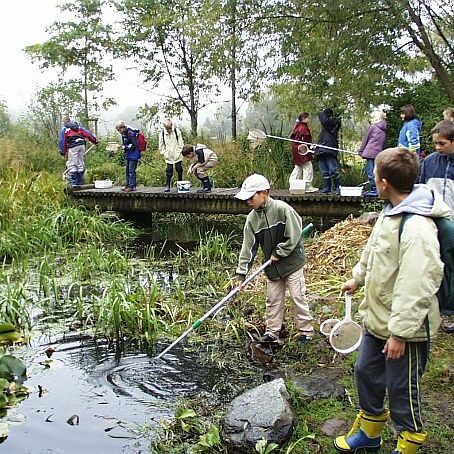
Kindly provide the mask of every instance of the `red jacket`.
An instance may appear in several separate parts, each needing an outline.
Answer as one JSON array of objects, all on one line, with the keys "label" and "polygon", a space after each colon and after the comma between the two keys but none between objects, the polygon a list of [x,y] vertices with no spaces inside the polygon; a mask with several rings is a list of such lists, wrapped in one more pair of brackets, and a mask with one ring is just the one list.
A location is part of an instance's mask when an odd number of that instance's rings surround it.
[{"label": "red jacket", "polygon": [[[310,130],[306,122],[300,122],[295,125],[290,138],[296,140],[312,143],[312,139]],[[293,142],[292,147],[293,156],[295,165],[300,165],[313,159],[313,153],[308,153],[303,156],[298,152],[298,146],[301,144]]]}]

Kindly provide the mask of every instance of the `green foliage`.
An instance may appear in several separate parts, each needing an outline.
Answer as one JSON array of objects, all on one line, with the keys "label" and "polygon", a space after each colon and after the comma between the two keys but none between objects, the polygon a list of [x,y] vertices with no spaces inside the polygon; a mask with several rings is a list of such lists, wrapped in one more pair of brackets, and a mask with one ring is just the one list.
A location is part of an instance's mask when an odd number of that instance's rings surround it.
[{"label": "green foliage", "polygon": [[115,3],[118,10],[124,14],[122,21],[124,34],[116,42],[117,53],[129,59],[131,55],[139,63],[144,79],[154,87],[158,87],[164,79],[173,87],[172,91],[168,93],[163,108],[168,115],[178,115],[184,110],[189,114],[191,121],[191,131],[193,136],[197,136],[198,113],[204,104],[204,97],[215,89],[209,67],[206,63],[206,51],[204,43],[210,42],[214,35],[213,27],[209,27],[200,19],[205,8],[205,2],[191,3],[181,0],[175,0],[170,9],[168,1],[158,0],[123,0]]},{"label": "green foliage", "polygon": [[194,453],[210,453],[223,452],[222,447],[221,439],[218,427],[212,424],[208,432],[200,436],[199,441],[194,447]]},{"label": "green foliage", "polygon": [[5,379],[10,382],[19,379],[23,381],[26,377],[26,368],[22,361],[12,355],[6,354],[0,355],[0,378]]},{"label": "green foliage", "polygon": [[257,442],[255,446],[255,450],[260,454],[268,454],[274,451],[280,447],[275,443],[272,443],[268,444],[267,439],[263,438]]},{"label": "green foliage", "polygon": [[2,136],[6,134],[10,130],[11,126],[11,122],[6,103],[4,101],[0,100],[0,136]]},{"label": "green foliage", "polygon": [[[280,77],[275,90],[284,98],[288,111],[297,111],[302,101],[306,110],[317,110],[328,105],[340,111],[353,110],[365,113],[372,105],[379,106],[390,93],[397,93],[399,88],[407,84],[401,74],[421,74],[430,67],[437,75],[450,99],[454,103],[454,84],[452,78],[452,67],[453,57],[450,26],[454,16],[447,0],[439,0],[436,9],[432,1],[384,2],[345,0],[311,2],[301,1],[291,2],[283,0],[272,5],[273,13],[268,14],[268,23],[277,44],[270,47],[270,54],[275,58],[280,58],[276,75]],[[437,32],[438,37],[431,34],[432,30]]]},{"label": "green foliage", "polygon": [[429,80],[416,84],[408,85],[402,93],[395,97],[391,97],[389,101],[390,109],[387,115],[387,136],[386,147],[392,147],[397,145],[398,135],[403,123],[400,117],[400,108],[406,104],[412,104],[415,108],[416,113],[422,122],[422,135],[421,139],[422,149],[429,153],[436,150],[432,144],[432,136],[430,132],[434,125],[443,119],[442,111],[450,105],[450,101],[439,81],[435,80]]},{"label": "green foliage", "polygon": [[[89,113],[91,109],[99,110],[100,106],[100,96],[104,82],[113,78],[112,69],[109,65],[101,63],[106,55],[112,50],[112,42],[111,38],[112,26],[103,24],[102,9],[104,0],[78,0],[66,2],[60,6],[61,11],[71,15],[71,20],[64,22],[55,22],[48,28],[48,32],[52,37],[43,43],[30,45],[25,48],[26,53],[31,57],[32,61],[40,61],[42,70],[52,66],[60,69],[62,76],[74,68],[80,77],[71,79],[69,83],[73,89],[77,87],[70,105],[74,107],[74,103],[79,102],[79,96],[83,97],[83,118],[86,122],[90,117]],[[107,99],[102,104],[103,109],[113,104],[113,100]],[[75,114],[75,112],[65,112],[69,114]]]}]

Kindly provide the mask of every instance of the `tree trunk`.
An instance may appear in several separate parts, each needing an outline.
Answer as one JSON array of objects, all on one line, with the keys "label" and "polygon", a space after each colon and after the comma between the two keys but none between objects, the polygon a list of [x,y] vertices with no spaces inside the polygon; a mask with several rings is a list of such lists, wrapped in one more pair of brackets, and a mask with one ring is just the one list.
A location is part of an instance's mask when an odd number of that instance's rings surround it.
[{"label": "tree trunk", "polygon": [[452,103],[454,103],[454,84],[447,69],[442,60],[433,47],[421,18],[414,10],[409,2],[407,0],[406,5],[407,11],[413,23],[417,26],[419,34],[419,38],[414,29],[412,29],[410,24],[407,29],[407,30],[413,41],[413,42],[429,61],[441,83]]},{"label": "tree trunk", "polygon": [[232,4],[231,17],[232,34],[231,49],[231,72],[230,76],[231,92],[231,125],[232,141],[236,141],[237,137],[237,119],[236,96],[236,35],[237,31],[236,22],[236,10],[237,2],[233,0]]}]

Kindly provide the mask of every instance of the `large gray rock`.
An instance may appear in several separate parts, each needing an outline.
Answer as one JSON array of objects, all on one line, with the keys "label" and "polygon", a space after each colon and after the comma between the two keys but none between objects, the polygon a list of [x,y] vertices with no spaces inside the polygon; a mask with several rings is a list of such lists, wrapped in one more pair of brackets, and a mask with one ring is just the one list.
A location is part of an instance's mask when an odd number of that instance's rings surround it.
[{"label": "large gray rock", "polygon": [[236,454],[251,453],[255,452],[255,444],[264,437],[269,443],[273,442],[281,446],[290,438],[296,419],[289,403],[290,398],[283,379],[281,378],[259,386],[242,394],[234,399],[229,405],[223,420],[223,439],[229,453]]}]

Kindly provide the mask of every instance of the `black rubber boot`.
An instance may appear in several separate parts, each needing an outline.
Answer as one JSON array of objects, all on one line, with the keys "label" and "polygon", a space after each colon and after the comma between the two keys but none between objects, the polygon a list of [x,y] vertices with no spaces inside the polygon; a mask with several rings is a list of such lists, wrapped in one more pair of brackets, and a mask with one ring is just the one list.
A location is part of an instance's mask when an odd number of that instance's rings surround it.
[{"label": "black rubber boot", "polygon": [[199,193],[207,193],[211,192],[211,188],[212,186],[208,176],[200,179],[203,185],[203,188],[202,188],[196,191]]},{"label": "black rubber boot", "polygon": [[171,179],[173,177],[169,175],[166,175],[166,184],[164,192],[170,192]]},{"label": "black rubber boot", "polygon": [[338,175],[337,177],[333,177],[334,186],[336,194],[340,195],[340,179]]},{"label": "black rubber boot", "polygon": [[324,177],[324,182],[323,193],[329,193],[331,190],[331,182],[330,177]]}]

